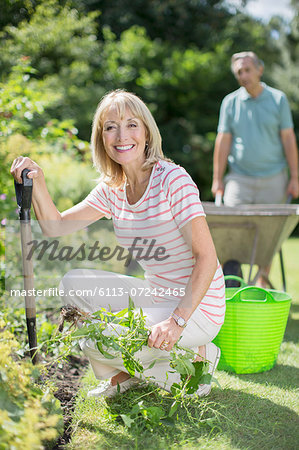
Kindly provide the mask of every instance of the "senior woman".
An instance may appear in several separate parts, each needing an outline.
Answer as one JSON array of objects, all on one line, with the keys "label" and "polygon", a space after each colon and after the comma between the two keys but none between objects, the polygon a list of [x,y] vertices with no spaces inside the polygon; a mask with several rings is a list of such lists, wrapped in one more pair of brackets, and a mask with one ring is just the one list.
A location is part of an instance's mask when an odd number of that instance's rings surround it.
[{"label": "senior woman", "polygon": [[[144,377],[152,377],[160,387],[169,390],[172,383],[178,381],[178,374],[170,373],[169,352],[180,338],[180,345],[191,348],[202,358],[209,360],[209,372],[213,375],[220,357],[220,350],[211,342],[218,333],[224,320],[225,310],[225,290],[222,270],[219,264],[195,183],[183,168],[173,163],[163,155],[159,130],[153,117],[144,102],[134,94],[121,90],[116,90],[103,97],[95,113],[91,138],[94,163],[101,175],[99,183],[82,202],[60,214],[48,193],[42,169],[29,158],[19,157],[12,164],[11,172],[16,180],[21,183],[22,169],[29,168],[28,178],[34,178],[33,205],[36,216],[46,235],[57,236],[75,231],[104,217],[112,219],[117,241],[133,254],[141,247],[155,257],[140,258],[140,264],[145,271],[143,279],[98,270],[76,269],[63,276],[60,288],[64,290],[63,302],[74,304],[87,311],[93,312],[103,307],[116,311],[127,308],[130,296],[136,307],[142,307],[147,323],[151,328],[148,344],[137,356],[147,368],[149,362],[156,361],[153,367],[144,371]],[[121,357],[106,360],[91,340],[81,342],[81,348],[88,357],[97,379],[110,379],[92,391],[88,395],[112,397],[118,392],[124,392],[140,381],[136,378],[131,378],[125,370]],[[68,295],[69,291],[82,293],[84,287],[97,288],[98,295],[90,297]],[[197,394],[201,396],[209,394],[212,385],[206,384],[199,387]],[[108,295],[112,286],[118,292],[117,296]]]}]

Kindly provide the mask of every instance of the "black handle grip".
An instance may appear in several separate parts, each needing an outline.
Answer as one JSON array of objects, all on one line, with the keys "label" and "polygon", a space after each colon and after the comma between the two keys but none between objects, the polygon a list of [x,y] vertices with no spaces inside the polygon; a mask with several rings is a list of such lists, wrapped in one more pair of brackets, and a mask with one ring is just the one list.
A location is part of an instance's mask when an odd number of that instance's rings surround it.
[{"label": "black handle grip", "polygon": [[37,342],[36,321],[36,317],[32,318],[28,318],[26,319],[27,325],[27,329],[29,341],[29,344],[30,354],[33,364],[36,364],[38,360],[37,349]]},{"label": "black handle grip", "polygon": [[28,169],[24,169],[21,174],[23,182],[22,184],[15,182],[15,189],[17,202],[19,210],[19,216],[20,220],[30,221],[30,213],[32,197],[33,180],[28,178],[27,175],[30,170]]}]

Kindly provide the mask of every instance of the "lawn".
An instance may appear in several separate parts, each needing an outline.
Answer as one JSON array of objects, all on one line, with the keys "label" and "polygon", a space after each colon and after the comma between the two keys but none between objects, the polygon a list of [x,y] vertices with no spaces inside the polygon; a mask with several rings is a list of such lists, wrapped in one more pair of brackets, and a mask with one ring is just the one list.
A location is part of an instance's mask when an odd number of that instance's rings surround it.
[{"label": "lawn", "polygon": [[[299,435],[299,397],[298,393],[299,367],[298,323],[299,319],[299,281],[298,272],[299,238],[292,238],[285,242],[283,248],[288,290],[293,300],[285,334],[276,365],[272,370],[263,373],[240,375],[217,371],[216,376],[221,386],[214,385],[210,396],[201,400],[193,400],[180,409],[173,420],[165,419],[155,426],[146,418],[133,420],[131,428],[125,426],[120,414],[130,415],[133,405],[141,402],[140,407],[141,414],[147,416],[146,408],[161,405],[166,412],[171,403],[168,395],[152,387],[146,387],[119,395],[112,400],[90,399],[86,397],[87,390],[96,383],[90,369],[86,373],[79,392],[73,419],[73,437],[66,449],[108,449],[112,448],[131,449],[173,449],[177,448],[236,449],[298,449]],[[280,289],[281,281],[278,257],[275,257],[270,276],[276,288]]]}]

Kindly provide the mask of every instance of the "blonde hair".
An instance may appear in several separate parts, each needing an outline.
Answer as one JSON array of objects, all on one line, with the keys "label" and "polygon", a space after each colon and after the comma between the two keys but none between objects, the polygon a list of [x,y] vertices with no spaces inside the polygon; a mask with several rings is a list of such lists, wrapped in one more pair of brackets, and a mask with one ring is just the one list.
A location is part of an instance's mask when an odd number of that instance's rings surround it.
[{"label": "blonde hair", "polygon": [[146,140],[147,144],[145,148],[145,161],[142,168],[144,170],[148,169],[154,165],[158,160],[168,160],[164,155],[162,151],[162,141],[160,133],[156,123],[151,113],[146,105],[139,97],[132,93],[120,89],[107,93],[101,100],[96,110],[93,121],[92,129],[91,142],[93,161],[94,165],[101,174],[101,179],[111,186],[118,187],[124,183],[125,179],[125,175],[121,165],[111,159],[107,153],[102,138],[104,117],[112,105],[116,107],[120,118],[124,117],[126,109],[130,110],[134,116],[142,121],[146,130]]},{"label": "blonde hair", "polygon": [[264,67],[264,64],[262,60],[258,58],[258,57],[255,52],[249,51],[243,51],[245,52],[241,52],[233,54],[231,58],[231,70],[235,76],[234,66],[235,62],[240,59],[249,58],[253,61],[254,64],[257,68]]}]

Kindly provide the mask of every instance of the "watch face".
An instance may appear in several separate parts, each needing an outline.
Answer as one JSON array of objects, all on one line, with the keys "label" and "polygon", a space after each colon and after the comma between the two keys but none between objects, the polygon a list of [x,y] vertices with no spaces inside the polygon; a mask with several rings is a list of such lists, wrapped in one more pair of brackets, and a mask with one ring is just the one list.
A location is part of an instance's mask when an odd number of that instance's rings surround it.
[{"label": "watch face", "polygon": [[184,326],[185,324],[185,320],[183,318],[179,317],[177,321],[178,325],[180,326]]}]

